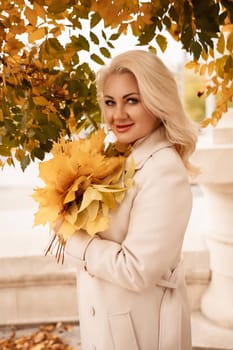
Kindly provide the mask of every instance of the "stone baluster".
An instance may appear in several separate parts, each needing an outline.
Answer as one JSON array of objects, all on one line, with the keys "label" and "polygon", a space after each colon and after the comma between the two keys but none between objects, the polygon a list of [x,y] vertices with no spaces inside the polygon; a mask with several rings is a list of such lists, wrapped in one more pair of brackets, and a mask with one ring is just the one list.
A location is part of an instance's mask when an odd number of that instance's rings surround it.
[{"label": "stone baluster", "polygon": [[193,157],[193,162],[200,166],[202,173],[198,176],[197,181],[203,191],[206,211],[206,241],[209,251],[210,257],[211,281],[207,289],[202,298],[201,305],[201,311],[207,318],[222,326],[233,329],[233,109],[230,109],[222,118],[217,126],[211,130],[208,136],[200,136],[196,151]]}]

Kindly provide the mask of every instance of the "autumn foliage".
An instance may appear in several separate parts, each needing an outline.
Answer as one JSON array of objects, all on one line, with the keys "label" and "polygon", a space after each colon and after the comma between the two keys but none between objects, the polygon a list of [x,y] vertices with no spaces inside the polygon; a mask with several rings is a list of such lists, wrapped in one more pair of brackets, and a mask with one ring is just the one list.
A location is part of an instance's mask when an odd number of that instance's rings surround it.
[{"label": "autumn foliage", "polygon": [[[179,41],[190,56],[190,61],[187,66],[208,79],[203,95],[214,94],[219,96],[215,112],[204,121],[205,126],[209,123],[215,125],[233,97],[233,53],[233,2],[225,0],[182,0],[172,1],[162,0],[158,1],[118,0],[109,1],[103,0],[0,0],[0,144],[1,166],[5,163],[12,164],[16,158],[24,170],[31,160],[42,159],[52,148],[53,142],[65,135],[69,136],[85,127],[98,128],[100,121],[100,112],[96,99],[95,76],[90,64],[91,61],[100,66],[111,57],[111,50],[117,45],[118,39],[129,31],[137,38],[139,45],[145,46],[154,51],[158,50],[165,51],[168,44],[163,30],[168,32],[174,40]],[[69,39],[64,41],[64,36]]]},{"label": "autumn foliage", "polygon": [[35,215],[35,225],[44,225],[48,223],[53,236],[46,253],[56,251],[57,261],[63,262],[63,257],[64,249],[67,239],[79,230],[84,229],[91,237],[98,232],[107,230],[109,223],[109,210],[114,210],[124,198],[126,190],[133,185],[134,165],[132,162],[125,173],[126,155],[130,152],[130,148],[126,145],[118,143],[110,143],[105,147],[105,139],[106,135],[103,129],[100,128],[88,138],[79,138],[71,142],[61,139],[59,143],[55,143],[51,152],[53,157],[40,163],[40,170],[39,174],[45,185],[35,189],[33,196],[39,205],[38,211]]},{"label": "autumn foliage", "polygon": [[[72,325],[64,325],[59,323],[56,325],[43,325],[39,327],[34,331],[28,333],[28,332],[18,329],[12,328],[12,331],[9,335],[2,339],[0,339],[0,350],[11,350],[15,349],[20,350],[76,350],[67,344],[64,340],[64,334],[73,329]],[[20,335],[17,333],[25,333],[24,335]]]}]

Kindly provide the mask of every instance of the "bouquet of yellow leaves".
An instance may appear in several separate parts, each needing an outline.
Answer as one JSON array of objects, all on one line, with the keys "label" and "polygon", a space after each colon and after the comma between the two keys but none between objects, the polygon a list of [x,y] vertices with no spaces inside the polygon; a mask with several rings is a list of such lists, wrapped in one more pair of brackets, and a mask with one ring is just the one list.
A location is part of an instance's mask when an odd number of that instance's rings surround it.
[{"label": "bouquet of yellow leaves", "polygon": [[61,257],[64,262],[64,249],[67,239],[78,230],[82,229],[92,236],[98,232],[106,230],[109,224],[109,210],[114,210],[123,199],[126,191],[132,184],[132,179],[134,172],[133,164],[125,174],[125,160],[130,151],[128,146],[117,143],[110,143],[108,147],[105,146],[105,142],[106,135],[103,129],[100,129],[87,138],[70,141],[62,139],[58,143],[54,143],[51,159],[41,162],[39,166],[39,175],[45,184],[44,188],[36,188],[32,196],[39,204],[39,208],[35,215],[34,225],[44,225],[49,223],[50,231],[53,235],[45,254],[53,251],[56,247],[56,257],[59,262]]}]

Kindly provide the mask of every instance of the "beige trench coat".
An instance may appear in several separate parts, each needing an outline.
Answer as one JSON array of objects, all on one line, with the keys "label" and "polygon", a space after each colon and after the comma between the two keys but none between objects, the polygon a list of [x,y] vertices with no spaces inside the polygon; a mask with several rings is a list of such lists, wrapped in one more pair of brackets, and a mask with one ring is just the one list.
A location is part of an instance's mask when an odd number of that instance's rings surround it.
[{"label": "beige trench coat", "polygon": [[129,158],[133,157],[136,164],[135,184],[127,193],[123,202],[112,215],[109,229],[93,239],[85,233],[81,232],[73,236],[68,242],[66,250],[66,259],[78,269],[78,294],[82,350],[191,350],[190,318],[181,259],[181,249],[192,206],[192,197],[189,182],[182,162],[176,151],[165,138],[162,126],[146,138],[137,143]]}]

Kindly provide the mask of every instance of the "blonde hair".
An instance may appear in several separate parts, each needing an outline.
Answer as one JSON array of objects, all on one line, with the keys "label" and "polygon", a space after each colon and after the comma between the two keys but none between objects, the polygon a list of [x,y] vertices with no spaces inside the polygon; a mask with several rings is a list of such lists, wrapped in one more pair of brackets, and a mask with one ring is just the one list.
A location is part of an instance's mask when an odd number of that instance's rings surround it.
[{"label": "blonde hair", "polygon": [[198,170],[190,163],[189,158],[195,149],[197,138],[197,126],[186,115],[183,108],[179,94],[176,82],[173,75],[160,59],[153,53],[149,51],[139,50],[132,50],[123,53],[113,58],[110,64],[105,66],[98,72],[96,77],[97,91],[100,107],[103,107],[103,90],[106,79],[112,74],[131,73],[135,76],[143,103],[148,110],[159,119],[161,120],[165,127],[166,138],[173,144],[180,156],[186,168],[190,174],[195,174]]}]

